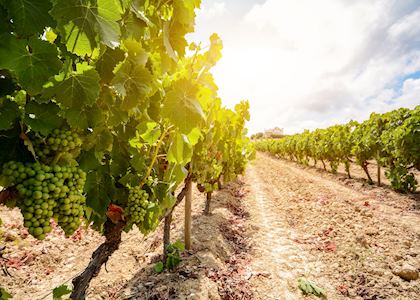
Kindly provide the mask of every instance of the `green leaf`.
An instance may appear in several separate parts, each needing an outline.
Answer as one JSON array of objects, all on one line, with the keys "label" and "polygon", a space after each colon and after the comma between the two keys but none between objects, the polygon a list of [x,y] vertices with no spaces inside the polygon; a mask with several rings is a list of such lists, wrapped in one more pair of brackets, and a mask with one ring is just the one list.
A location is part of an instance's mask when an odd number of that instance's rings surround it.
[{"label": "green leaf", "polygon": [[38,34],[42,33],[45,27],[50,26],[53,20],[49,14],[49,10],[53,7],[50,1],[42,0],[14,0],[7,3],[7,9],[8,9],[10,18],[13,20],[14,30],[20,36],[28,36],[38,32]]},{"label": "green leaf", "polygon": [[157,142],[161,134],[161,131],[159,125],[155,122],[142,122],[137,128],[140,134],[140,136],[143,140],[144,141],[149,144],[152,145]]},{"label": "green leaf", "polygon": [[96,69],[101,76],[100,76],[102,81],[108,83],[113,79],[114,75],[113,71],[118,63],[124,60],[124,52],[120,49],[115,49],[107,48],[103,54],[101,55],[96,64]]},{"label": "green leaf", "polygon": [[169,186],[169,188],[172,192],[172,189],[176,188],[185,178],[188,174],[188,170],[182,164],[178,164],[171,163],[166,173],[165,171],[165,180],[168,182],[172,182],[173,186]]},{"label": "green leaf", "polygon": [[179,240],[176,241],[176,242],[171,245],[176,249],[181,252],[185,250],[185,246],[184,243],[183,243]]},{"label": "green leaf", "polygon": [[124,175],[118,182],[125,186],[134,186],[138,185],[140,181],[140,177],[134,174],[130,173]]},{"label": "green leaf", "polygon": [[53,289],[53,299],[56,300],[61,300],[63,296],[64,296],[72,292],[72,290],[68,288],[65,284],[62,285]]},{"label": "green leaf", "polygon": [[52,44],[54,43],[57,38],[57,34],[50,28],[48,28],[45,32],[45,36],[46,40]]},{"label": "green leaf", "polygon": [[164,46],[168,54],[175,62],[178,61],[177,55],[176,54],[173,49],[170,41],[170,37],[169,22],[165,22],[163,28],[163,40]]},{"label": "green leaf", "polygon": [[199,128],[194,128],[187,136],[190,144],[193,146],[197,144],[202,136],[201,132]]},{"label": "green leaf", "polygon": [[184,135],[177,133],[175,137],[174,137],[170,146],[168,150],[167,157],[168,162],[180,164],[185,164],[191,160],[192,154],[192,148],[188,141],[188,140],[185,135]]},{"label": "green leaf", "polygon": [[196,97],[198,89],[196,86],[186,79],[181,79],[173,84],[173,88],[166,96],[163,107],[162,114],[178,127],[181,132],[188,135],[204,118],[204,114],[200,105]]},{"label": "green leaf", "polygon": [[105,213],[109,204],[112,201],[114,193],[114,184],[109,174],[107,174],[107,168],[104,166],[100,166],[97,170],[89,172],[87,175],[85,186],[85,191],[87,194],[87,198],[86,204],[90,207],[97,213],[102,216],[106,214]]},{"label": "green leaf", "polygon": [[54,77],[54,79],[45,86],[45,90],[42,97],[55,97],[57,101],[62,104],[67,108],[72,108],[79,109],[85,106],[92,106],[98,98],[100,90],[99,82],[100,78],[96,70],[84,63],[82,64],[76,64],[77,70],[66,76],[64,72]]},{"label": "green leaf", "polygon": [[324,290],[317,286],[314,282],[310,281],[307,280],[303,278],[299,278],[298,281],[298,286],[301,291],[305,294],[312,294],[316,296],[321,298],[325,298],[326,296],[326,294]]},{"label": "green leaf", "polygon": [[162,273],[164,270],[164,264],[161,262],[159,262],[155,264],[153,269],[155,269],[153,270],[157,273]]},{"label": "green leaf", "polygon": [[86,107],[82,109],[71,109],[64,111],[64,116],[66,119],[68,124],[73,128],[83,129],[92,128],[96,127],[104,121],[104,111],[100,109],[97,105],[90,107]]},{"label": "green leaf", "polygon": [[16,83],[12,77],[13,76],[9,71],[5,70],[0,70],[0,97],[2,97],[6,95],[10,95],[14,93],[14,92],[17,88],[17,84]]},{"label": "green leaf", "polygon": [[124,100],[122,107],[128,110],[133,108],[145,101],[145,97],[150,96],[153,90],[153,76],[144,66],[133,64],[130,60],[126,60],[119,64],[114,71],[115,76],[111,83],[115,90]]},{"label": "green leaf", "polygon": [[20,116],[20,112],[19,107],[15,102],[8,100],[10,99],[5,99],[3,103],[0,104],[0,130],[7,130],[13,127],[13,123],[14,124],[16,119]]},{"label": "green leaf", "polygon": [[7,69],[13,72],[16,76],[21,87],[25,89],[29,94],[34,95],[40,93],[42,90],[43,84],[52,76],[58,73],[61,68],[62,64],[58,57],[57,48],[49,43],[38,39],[32,38],[27,42],[26,40],[20,40],[9,34],[4,34],[0,36],[0,69]]},{"label": "green leaf", "polygon": [[138,174],[143,174],[144,171],[144,174],[147,167],[147,165],[145,160],[145,156],[139,153],[133,153],[133,156],[131,160],[130,161],[131,166],[136,170]]},{"label": "green leaf", "polygon": [[0,145],[8,145],[0,147],[0,166],[9,161],[12,160],[24,162],[32,161],[33,157],[24,144],[20,137],[21,131],[20,125],[17,122],[12,129],[5,131],[0,131]]},{"label": "green leaf", "polygon": [[95,155],[94,150],[91,150],[87,151],[83,151],[78,159],[80,168],[86,172],[88,172],[92,170],[96,170],[97,167],[100,166],[100,162],[98,160]]},{"label": "green leaf", "polygon": [[106,129],[104,129],[96,133],[94,130],[94,136],[96,143],[95,150],[98,152],[111,151],[113,145],[114,137],[110,131]]},{"label": "green leaf", "polygon": [[[7,292],[4,288],[0,287],[0,300],[7,300],[13,298],[13,296]],[[0,219],[0,226],[2,222],[1,221]]]},{"label": "green leaf", "polygon": [[10,20],[8,16],[8,13],[4,7],[0,5],[0,34],[4,33],[9,32],[11,31],[11,27],[12,23],[11,24]]},{"label": "green leaf", "polygon": [[59,128],[63,123],[63,119],[59,116],[60,108],[55,104],[51,102],[50,103],[42,104],[32,101],[26,105],[25,110],[25,123],[33,130],[40,133],[45,136],[52,132],[55,128]]},{"label": "green leaf", "polygon": [[94,2],[89,0],[56,0],[50,14],[57,20],[59,30],[63,37],[67,50],[80,56],[89,55],[94,57],[98,54],[94,51],[99,47],[99,41],[113,49],[119,46],[119,39],[120,31],[118,21],[121,17],[122,10],[118,0],[98,0]]}]

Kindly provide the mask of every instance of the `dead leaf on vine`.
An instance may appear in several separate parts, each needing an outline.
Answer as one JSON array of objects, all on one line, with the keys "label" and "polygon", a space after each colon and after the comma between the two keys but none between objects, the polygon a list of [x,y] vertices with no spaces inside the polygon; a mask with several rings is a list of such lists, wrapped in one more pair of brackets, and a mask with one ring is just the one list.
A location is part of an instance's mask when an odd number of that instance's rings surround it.
[{"label": "dead leaf on vine", "polygon": [[120,221],[124,221],[124,209],[119,206],[114,204],[110,204],[109,206],[106,214],[109,219],[115,224],[116,224]]}]

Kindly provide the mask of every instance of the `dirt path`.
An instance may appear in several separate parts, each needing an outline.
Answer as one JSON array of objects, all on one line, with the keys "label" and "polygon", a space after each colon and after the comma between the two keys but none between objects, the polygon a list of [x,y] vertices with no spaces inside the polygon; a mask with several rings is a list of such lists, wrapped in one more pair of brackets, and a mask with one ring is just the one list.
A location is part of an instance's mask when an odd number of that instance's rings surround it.
[{"label": "dirt path", "polygon": [[253,240],[254,258],[252,264],[252,269],[258,273],[266,273],[270,280],[261,280],[258,276],[254,283],[257,287],[255,290],[255,295],[257,299],[283,299],[288,300],[299,298],[296,288],[296,278],[302,276],[311,274],[311,266],[308,262],[307,253],[291,240],[292,232],[288,228],[286,219],[278,210],[277,197],[271,193],[267,193],[267,187],[254,166],[248,168],[247,177],[251,190],[250,196],[248,200],[251,207],[256,208],[251,211],[253,223],[259,226]]},{"label": "dirt path", "polygon": [[[270,278],[258,277],[253,279],[256,299],[298,299],[302,297],[297,289],[297,278],[302,277],[313,280],[327,291],[329,299],[416,299],[420,293],[420,280],[405,281],[393,273],[404,264],[417,271],[420,266],[420,217],[417,211],[413,210],[417,202],[409,196],[400,195],[382,188],[358,190],[328,176],[322,176],[314,170],[305,170],[294,165],[265,155],[259,155],[257,159],[247,170],[246,182],[250,191],[246,204],[253,223],[256,228],[254,235],[254,255],[253,266],[255,270],[269,272]],[[392,205],[396,200],[399,205]]]}]

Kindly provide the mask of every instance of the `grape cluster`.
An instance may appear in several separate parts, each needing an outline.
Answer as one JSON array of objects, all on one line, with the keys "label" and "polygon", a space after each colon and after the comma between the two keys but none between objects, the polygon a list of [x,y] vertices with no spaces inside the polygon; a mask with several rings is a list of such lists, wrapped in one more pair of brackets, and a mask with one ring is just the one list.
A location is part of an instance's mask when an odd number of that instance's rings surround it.
[{"label": "grape cluster", "polygon": [[156,178],[151,177],[153,176],[149,176],[146,180],[146,185],[150,187],[156,186],[158,183],[158,179]]},{"label": "grape cluster", "polygon": [[61,129],[55,129],[46,139],[36,138],[34,142],[35,151],[39,157],[41,159],[45,160],[47,157],[52,156],[56,153],[70,152],[79,149],[82,144],[82,142],[78,134],[74,132],[67,130]]},{"label": "grape cluster", "polygon": [[86,177],[85,173],[76,167],[64,166],[53,166],[37,163],[25,163],[10,161],[3,166],[2,174],[11,185],[15,186],[20,196],[17,205],[21,209],[24,219],[24,224],[28,229],[29,233],[39,239],[44,239],[46,234],[51,232],[50,219],[52,217],[56,218],[67,235],[71,234],[80,226],[80,218],[84,213],[83,207],[85,199],[82,193]]},{"label": "grape cluster", "polygon": [[144,190],[137,186],[138,187],[131,188],[129,192],[127,209],[130,220],[132,223],[139,224],[144,221],[144,219],[149,202],[149,194]]}]

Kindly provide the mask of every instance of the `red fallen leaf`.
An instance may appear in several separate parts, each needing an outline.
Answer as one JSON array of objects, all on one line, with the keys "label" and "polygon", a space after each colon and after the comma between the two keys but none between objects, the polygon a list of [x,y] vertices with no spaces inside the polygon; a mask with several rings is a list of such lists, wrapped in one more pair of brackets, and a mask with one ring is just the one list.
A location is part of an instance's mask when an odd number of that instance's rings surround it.
[{"label": "red fallen leaf", "polygon": [[83,234],[82,230],[83,232],[82,228],[78,228],[71,237],[72,240],[75,241],[80,241],[82,238],[82,232]]},{"label": "red fallen leaf", "polygon": [[248,272],[243,268],[239,268],[238,270],[238,274],[243,275],[244,275]]},{"label": "red fallen leaf", "polygon": [[109,206],[106,214],[109,219],[115,224],[117,224],[119,221],[124,220],[124,209],[119,206],[114,204],[110,204]]},{"label": "red fallen leaf", "polygon": [[365,201],[363,205],[366,207],[369,207],[370,205],[368,201]]},{"label": "red fallen leaf", "polygon": [[323,231],[321,235],[328,236],[330,235],[333,230],[333,228],[331,227]]},{"label": "red fallen leaf", "polygon": [[336,244],[332,242],[326,242],[325,244],[318,247],[318,250],[329,252],[335,252],[337,248]]},{"label": "red fallen leaf", "polygon": [[348,287],[346,285],[342,284],[341,283],[338,287],[337,285],[337,291],[344,296],[349,296],[349,294]]},{"label": "red fallen leaf", "polygon": [[16,258],[12,258],[5,260],[4,265],[9,268],[13,268],[17,270],[19,270],[25,263],[29,263],[34,257],[32,253],[33,252],[26,251],[23,256]]},{"label": "red fallen leaf", "polygon": [[325,247],[325,249],[326,251],[335,252],[337,248],[336,244],[331,242],[328,242]]}]

